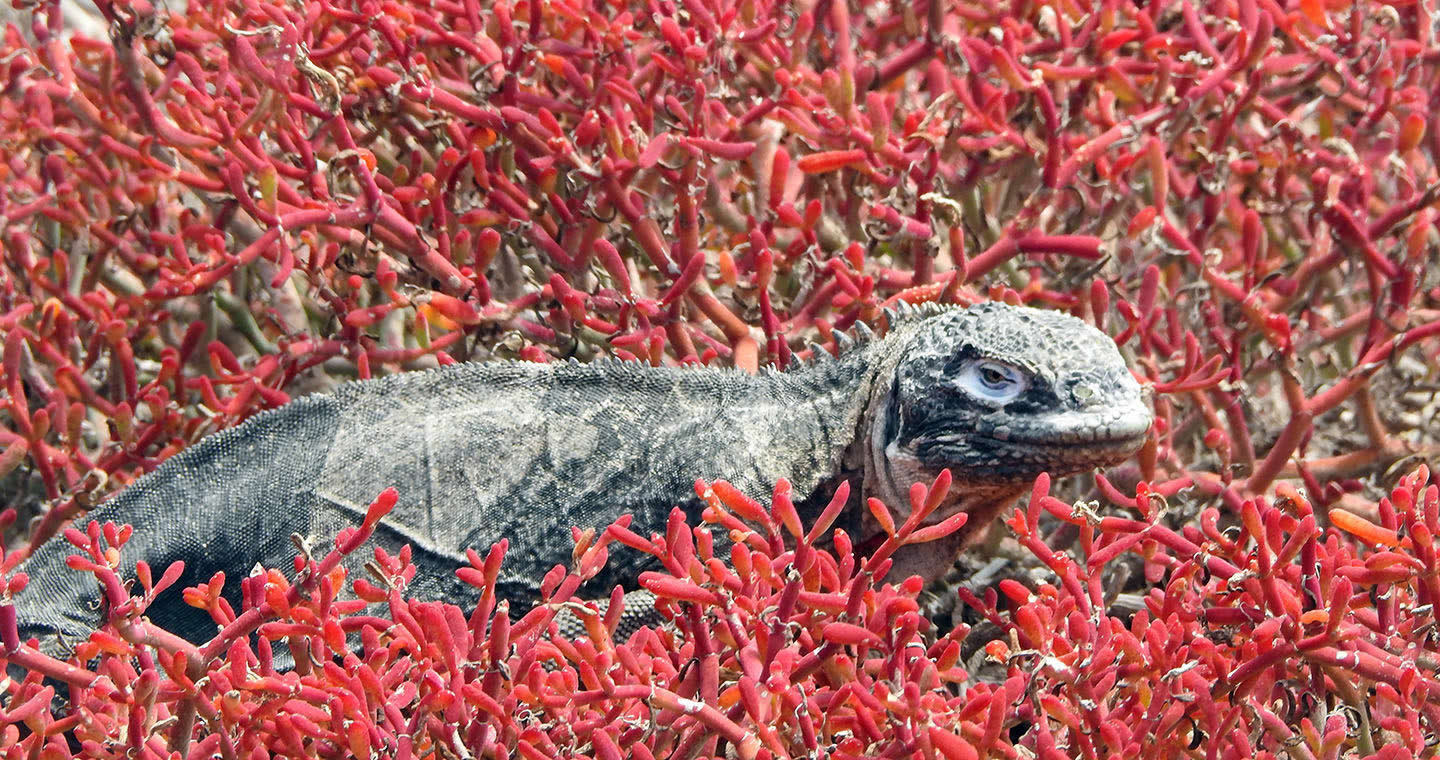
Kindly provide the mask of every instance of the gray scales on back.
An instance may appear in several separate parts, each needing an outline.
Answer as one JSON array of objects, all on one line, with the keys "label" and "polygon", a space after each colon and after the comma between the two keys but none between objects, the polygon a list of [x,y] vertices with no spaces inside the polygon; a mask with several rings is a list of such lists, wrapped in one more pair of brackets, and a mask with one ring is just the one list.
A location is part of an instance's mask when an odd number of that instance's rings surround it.
[{"label": "gray scales on back", "polygon": [[[537,600],[543,575],[572,558],[571,526],[603,528],[627,512],[637,533],[663,532],[670,510],[678,504],[698,523],[694,479],[725,479],[751,495],[766,495],[779,477],[789,479],[802,514],[816,515],[844,479],[853,481],[851,506],[836,524],[862,540],[878,531],[861,500],[872,495],[904,511],[910,485],[951,469],[955,485],[934,521],[963,509],[972,515],[965,527],[945,540],[903,548],[890,577],[943,575],[966,542],[1020,495],[1042,470],[1060,476],[1118,462],[1140,448],[1153,419],[1147,400],[1111,339],[1078,319],[1060,313],[988,302],[968,308],[904,306],[888,313],[884,338],[860,325],[836,359],[816,347],[817,360],[782,372],[703,368],[657,368],[605,359],[591,364],[470,363],[346,384],[330,395],[307,396],[209,437],[169,459],[84,519],[133,523],[136,531],[119,558],[122,573],[141,558],[158,570],[183,559],[187,571],[148,611],[152,621],[195,642],[208,640],[217,630],[207,614],[184,605],[179,590],[225,570],[230,595],[255,565],[289,569],[294,533],[321,547],[342,528],[360,523],[371,500],[390,485],[399,489],[399,503],[379,527],[375,540],[389,551],[410,543],[418,573],[408,588],[414,596],[472,603],[478,591],[455,578],[468,546],[482,551],[504,537],[511,542],[497,592],[521,610]],[[64,565],[72,546],[61,538],[45,544],[21,566],[32,582],[16,601],[22,636],[42,636],[48,649],[86,635],[103,621],[92,578]],[[654,558],[616,546],[604,571],[584,589],[602,596],[617,584],[631,587]],[[352,555],[351,578],[359,577],[364,551]]]}]

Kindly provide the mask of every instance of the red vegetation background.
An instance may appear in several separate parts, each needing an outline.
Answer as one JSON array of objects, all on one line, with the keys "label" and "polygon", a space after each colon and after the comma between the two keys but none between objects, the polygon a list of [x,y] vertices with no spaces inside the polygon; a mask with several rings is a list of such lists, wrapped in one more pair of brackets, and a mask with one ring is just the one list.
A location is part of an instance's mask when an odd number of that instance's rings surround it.
[{"label": "red vegetation background", "polygon": [[[4,331],[0,490],[12,510],[1,572],[0,657],[12,666],[0,700],[0,752],[9,757],[692,757],[1432,757],[1440,722],[1436,616],[1440,495],[1424,462],[1434,455],[1440,291],[1437,287],[1440,20],[1434,1],[1224,0],[867,3],[668,0],[194,2],[189,9],[100,0],[106,40],[67,33],[56,2],[19,0],[0,53],[0,331]],[[251,579],[244,610],[217,600],[221,578],[186,593],[225,629],[199,648],[145,623],[144,605],[174,574],[112,564],[131,527],[70,531],[77,571],[96,575],[112,620],[63,663],[16,639],[12,599],[25,597],[16,565],[31,546],[184,446],[253,413],[342,380],[460,360],[625,356],[653,363],[786,364],[896,300],[970,302],[987,298],[1065,309],[1111,333],[1156,395],[1157,427],[1136,462],[1054,493],[1044,477],[991,542],[1012,563],[1003,580],[935,592],[964,604],[949,620],[929,617],[916,584],[882,576],[888,550],[933,535],[916,522],[948,483],[919,484],[909,505],[870,505],[894,533],[876,557],[857,558],[822,524],[801,526],[786,497],[702,487],[717,526],[694,530],[676,520],[662,536],[577,531],[576,565],[551,573],[549,604],[513,612],[487,592],[475,610],[405,598],[406,557],[377,557],[377,579],[344,579],[338,557],[358,550],[390,499],[308,568]],[[587,637],[549,633],[555,613],[617,542],[661,556],[667,572],[644,578],[673,622],[617,642],[614,614],[584,615]],[[458,572],[487,590],[504,552],[497,546]],[[713,558],[707,530],[750,531],[724,563]],[[291,672],[273,670],[273,641],[303,655]],[[363,615],[359,598],[388,602],[387,617]]]}]

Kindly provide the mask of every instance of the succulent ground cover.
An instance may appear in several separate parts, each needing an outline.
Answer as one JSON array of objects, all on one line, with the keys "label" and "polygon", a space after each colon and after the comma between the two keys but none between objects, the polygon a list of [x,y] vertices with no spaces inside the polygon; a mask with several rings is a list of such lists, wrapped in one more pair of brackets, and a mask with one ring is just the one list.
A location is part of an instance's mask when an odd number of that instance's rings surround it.
[{"label": "succulent ground cover", "polygon": [[[0,606],[0,753],[16,757],[1008,757],[1431,757],[1440,731],[1436,614],[1440,494],[1433,480],[1440,294],[1437,278],[1440,21],[1434,1],[1216,0],[889,3],[626,0],[97,3],[108,40],[68,34],[57,2],[18,0],[0,59],[0,331],[4,337],[0,462],[7,529]],[[394,496],[380,493],[367,522],[312,558],[247,579],[219,578],[185,593],[224,629],[199,647],[144,622],[144,605],[175,577],[172,568],[113,567],[114,549],[144,525],[67,530],[69,521],[189,443],[290,398],[348,379],[467,360],[620,356],[657,364],[789,365],[900,300],[968,303],[989,298],[1067,310],[1111,333],[1155,395],[1157,427],[1136,462],[1063,487],[1043,477],[979,555],[993,581],[928,591],[883,573],[894,547],[944,531],[918,523],[949,483],[917,483],[909,505],[869,505],[892,535],[873,557],[854,556],[847,537],[797,520],[783,482],[769,495],[698,483],[714,523],[642,537],[621,526],[576,532],[575,564],[548,577],[549,605],[517,611],[488,593],[474,610],[406,597],[407,556],[376,555],[373,578],[343,578],[339,556],[359,550]],[[12,601],[26,592],[16,565],[34,543],[58,536],[75,544],[74,570],[94,574],[112,621],[61,662],[16,639]],[[672,622],[618,642],[614,614],[588,614],[568,596],[611,550],[657,555],[665,570],[643,577]],[[489,589],[505,546],[479,547],[460,577]],[[569,638],[549,632],[557,609],[579,610],[589,635]],[[731,556],[715,558],[709,536],[722,529],[742,536]],[[245,583],[246,605],[234,610],[218,596],[223,583]],[[302,656],[288,673],[272,667],[279,643]]]}]

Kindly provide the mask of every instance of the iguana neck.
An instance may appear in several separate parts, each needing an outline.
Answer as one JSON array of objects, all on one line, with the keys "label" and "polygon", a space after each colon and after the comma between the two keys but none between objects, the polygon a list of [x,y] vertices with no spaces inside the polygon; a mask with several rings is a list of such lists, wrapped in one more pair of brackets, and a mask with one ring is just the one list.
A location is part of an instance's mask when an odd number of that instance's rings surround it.
[{"label": "iguana neck", "polygon": [[753,391],[747,394],[745,402],[726,412],[728,417],[745,430],[743,451],[754,460],[749,472],[737,473],[736,485],[755,497],[766,496],[779,476],[790,481],[797,502],[807,499],[819,489],[830,491],[841,477],[861,475],[865,410],[875,383],[879,351],[877,342],[848,349],[838,359],[827,354],[809,364],[783,372],[765,370],[752,378]]}]

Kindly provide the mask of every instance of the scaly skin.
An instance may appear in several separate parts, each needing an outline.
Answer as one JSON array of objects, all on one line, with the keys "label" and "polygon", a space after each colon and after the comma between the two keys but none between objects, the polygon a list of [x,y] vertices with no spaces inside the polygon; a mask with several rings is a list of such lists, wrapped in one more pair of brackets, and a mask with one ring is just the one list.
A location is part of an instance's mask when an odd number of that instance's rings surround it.
[{"label": "scaly skin", "polygon": [[[318,546],[344,526],[356,524],[379,491],[395,485],[401,498],[376,535],[388,550],[411,544],[418,572],[409,589],[419,596],[470,602],[475,591],[453,577],[468,546],[483,550],[503,537],[511,541],[499,591],[517,607],[534,602],[546,571],[571,560],[570,526],[602,528],[628,512],[638,533],[662,532],[671,507],[681,506],[695,522],[701,509],[692,487],[696,478],[728,480],[747,493],[764,495],[778,478],[790,479],[796,501],[809,513],[825,503],[843,479],[860,481],[840,526],[861,537],[872,534],[860,500],[871,495],[904,509],[909,486],[950,467],[956,484],[944,513],[964,508],[973,516],[960,535],[896,554],[897,572],[935,578],[947,568],[963,544],[1044,470],[1058,476],[1113,463],[1136,451],[1150,426],[1151,411],[1111,340],[1079,320],[1053,312],[986,303],[969,309],[905,308],[890,317],[886,337],[873,339],[863,327],[848,351],[785,372],[651,367],[610,361],[585,364],[488,363],[460,365],[348,384],[332,395],[307,397],[217,434],[176,455],[88,518],[132,523],[137,531],[120,558],[122,569],[143,558],[155,569],[182,558],[186,574],[150,608],[154,622],[195,641],[207,640],[216,630],[208,618],[183,604],[178,590],[224,570],[232,592],[255,564],[288,569],[294,550],[288,537],[296,533]],[[84,636],[102,621],[90,579],[63,566],[69,544],[52,540],[24,564],[33,583],[17,601],[23,635]],[[649,557],[616,546],[606,569],[587,589],[601,594],[616,584],[632,585]]]}]

